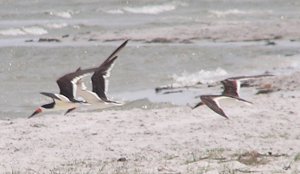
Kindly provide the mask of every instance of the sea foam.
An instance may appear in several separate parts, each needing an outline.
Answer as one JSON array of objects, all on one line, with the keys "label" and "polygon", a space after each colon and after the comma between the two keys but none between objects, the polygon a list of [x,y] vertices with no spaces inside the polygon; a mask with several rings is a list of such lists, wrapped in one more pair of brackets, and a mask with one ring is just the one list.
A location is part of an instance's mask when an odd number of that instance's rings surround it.
[{"label": "sea foam", "polygon": [[47,34],[48,32],[48,31],[41,27],[33,26],[29,27],[16,28],[6,29],[0,30],[0,35],[10,36],[27,35],[40,35]]},{"label": "sea foam", "polygon": [[235,16],[241,15],[239,16],[244,15],[265,15],[263,16],[273,14],[273,10],[244,10],[234,9],[230,9],[228,10],[209,10],[209,13],[219,18],[221,17],[225,17],[231,15],[237,15]]},{"label": "sea foam", "polygon": [[71,11],[51,11],[46,13],[52,16],[55,16],[68,19],[71,18],[72,18],[72,16],[73,12]]},{"label": "sea foam", "polygon": [[0,30],[0,35],[10,36],[25,35],[26,33],[20,29],[18,28],[10,28],[12,29],[8,29]]},{"label": "sea foam", "polygon": [[145,14],[154,15],[158,14],[175,10],[179,7],[182,6],[188,6],[188,3],[178,2],[169,2],[171,3],[157,4],[148,5],[138,6],[126,6],[122,8],[104,10],[104,12],[111,14],[119,14],[128,13],[141,14]]},{"label": "sea foam", "polygon": [[124,14],[124,11],[121,9],[113,9],[105,11],[106,13],[113,14]]},{"label": "sea foam", "polygon": [[123,10],[130,13],[147,14],[157,14],[174,10],[176,9],[176,5],[170,4],[164,4],[160,5],[150,5],[138,7],[124,7]]},{"label": "sea foam", "polygon": [[202,70],[199,71],[194,73],[190,73],[184,72],[180,75],[172,75],[172,79],[174,80],[173,86],[189,86],[194,85],[200,82],[201,83],[210,83],[214,82],[219,79],[224,77],[224,76],[228,75],[227,71],[221,68],[217,68],[217,69],[212,71]]},{"label": "sea foam", "polygon": [[243,15],[248,14],[251,12],[244,11],[237,9],[232,9],[223,11],[215,10],[211,10],[208,12],[216,16],[217,17],[224,17],[228,15]]},{"label": "sea foam", "polygon": [[25,27],[21,29],[27,34],[34,35],[41,35],[49,33],[46,31],[48,30],[44,30],[46,29],[39,27],[34,26],[30,27]]},{"label": "sea foam", "polygon": [[48,28],[53,29],[58,29],[63,28],[68,26],[68,24],[66,23],[51,23],[44,25]]}]

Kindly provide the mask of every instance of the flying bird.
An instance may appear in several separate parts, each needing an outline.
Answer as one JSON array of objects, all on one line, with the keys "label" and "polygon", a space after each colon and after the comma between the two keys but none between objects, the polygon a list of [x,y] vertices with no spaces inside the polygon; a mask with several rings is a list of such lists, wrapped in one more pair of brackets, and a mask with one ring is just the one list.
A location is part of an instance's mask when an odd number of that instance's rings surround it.
[{"label": "flying bird", "polygon": [[227,96],[234,98],[240,98],[242,100],[239,96],[239,94],[241,86],[241,81],[246,80],[248,80],[258,78],[271,76],[275,76],[274,75],[268,74],[262,74],[262,75],[244,76],[231,77],[221,81],[222,84],[224,89],[222,93],[222,95]]},{"label": "flying bird", "polygon": [[[36,109],[34,113],[27,118],[30,118],[37,114],[47,110],[67,110],[65,114],[70,112],[77,108],[80,104],[84,103],[88,103],[89,98],[85,95],[81,96],[86,100],[82,100],[77,97],[78,92],[78,86],[80,83],[80,90],[81,92],[84,85],[81,79],[86,76],[93,73],[92,80],[93,82],[93,76],[95,80],[95,91],[94,88],[94,81],[93,84],[93,90],[104,101],[107,103],[117,103],[107,99],[105,93],[105,78],[109,75],[109,71],[112,67],[113,63],[117,57],[116,54],[127,44],[128,40],[127,40],[113,52],[100,66],[95,68],[83,69],[83,70],[79,67],[76,71],[69,73],[61,77],[56,81],[58,85],[60,90],[60,94],[42,92],[40,93],[44,95],[52,98],[53,102],[43,105]],[[80,93],[81,94],[85,92]]]},{"label": "flying bird", "polygon": [[232,77],[221,81],[222,84],[224,89],[221,95],[201,95],[200,97],[201,101],[191,108],[194,109],[202,105],[205,105],[218,114],[228,119],[228,117],[224,112],[220,106],[219,101],[219,100],[227,98],[231,98],[235,99],[239,101],[245,102],[249,104],[253,104],[253,103],[244,99],[240,98],[239,93],[241,85],[240,81],[245,80],[256,78],[271,76],[273,76],[274,75],[264,74],[263,75],[245,76]]},{"label": "flying bird", "polygon": [[41,94],[51,98],[53,99],[53,102],[41,106],[36,109],[28,118],[30,118],[44,111],[50,111],[67,110],[66,114],[77,108],[80,104],[84,102],[76,99],[76,91],[77,85],[76,87],[76,82],[86,75],[90,73],[93,73],[96,69],[97,68],[93,68],[82,70],[80,68],[75,71],[76,72],[69,73],[61,77],[57,80],[57,83],[60,89],[60,94],[51,93],[45,92],[41,92]]},{"label": "flying bird", "polygon": [[114,105],[121,105],[121,103],[108,99],[106,94],[108,89],[108,82],[109,84],[108,78],[110,75],[110,71],[112,70],[114,63],[118,56],[116,56],[119,51],[123,48],[124,48],[128,41],[129,40],[127,40],[112,53],[95,71],[91,78],[92,84],[92,91],[88,90],[87,89],[82,80],[77,81],[77,86],[79,87],[77,90],[77,95],[83,98],[86,102],[90,104],[94,107],[98,109],[100,109],[110,107]]},{"label": "flying bird", "polygon": [[28,118],[30,118],[39,113],[50,110],[53,111],[64,110],[68,110],[64,113],[66,114],[70,112],[78,107],[78,103],[70,102],[70,100],[64,96],[59,94],[55,94],[51,93],[41,92],[41,94],[49,97],[53,99],[53,102],[46,104],[43,105],[36,109]]}]

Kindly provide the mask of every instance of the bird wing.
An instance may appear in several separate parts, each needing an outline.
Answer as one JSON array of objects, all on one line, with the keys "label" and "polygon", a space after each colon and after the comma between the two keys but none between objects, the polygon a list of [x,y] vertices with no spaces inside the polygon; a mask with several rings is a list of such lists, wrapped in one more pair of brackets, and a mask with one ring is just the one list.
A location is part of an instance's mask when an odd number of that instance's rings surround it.
[{"label": "bird wing", "polygon": [[66,97],[63,95],[53,93],[45,92],[41,92],[39,93],[48,97],[52,98],[55,103],[64,102],[70,102],[70,100]]},{"label": "bird wing", "polygon": [[205,95],[207,96],[202,96],[200,97],[203,103],[206,105],[212,110],[218,114],[228,119],[228,117],[220,107],[219,102],[219,100],[225,98],[224,96],[213,96]]},{"label": "bird wing", "polygon": [[[111,54],[107,59],[107,60],[117,56],[118,53],[125,47],[129,40],[127,40],[124,42],[112,53]],[[101,65],[100,66],[101,68]]]},{"label": "bird wing", "polygon": [[239,97],[231,97],[231,98],[244,102],[250,104],[254,104],[251,102],[246,100]]},{"label": "bird wing", "polygon": [[57,80],[57,84],[58,84],[60,90],[60,94],[63,95],[69,99],[70,101],[77,102],[76,98],[75,100],[76,95],[76,91],[77,87],[76,82],[89,74],[90,74],[96,71],[99,68],[93,68],[81,70],[83,69],[79,68],[77,70],[71,73],[69,73],[61,77]]},{"label": "bird wing", "polygon": [[126,45],[128,41],[127,39],[126,41],[121,44],[105,61],[101,64],[92,76],[91,78],[92,82],[92,91],[96,93],[98,96],[100,98],[105,101],[109,101],[107,98],[106,94],[108,87],[108,83],[110,82],[106,79],[110,76],[110,72],[113,67],[114,63],[118,56],[117,55]]},{"label": "bird wing", "polygon": [[244,101],[250,103],[252,103],[240,98],[239,99],[239,94],[241,86],[241,82],[240,81],[244,80],[248,80],[250,79],[264,77],[273,76],[275,75],[267,74],[260,74],[262,75],[245,76],[241,76],[231,77],[221,81],[222,85],[223,85],[224,89],[222,93],[222,95],[223,95],[235,98],[239,100]]},{"label": "bird wing", "polygon": [[194,106],[190,108],[194,109],[204,104],[201,100],[200,102],[195,105],[196,106]]},{"label": "bird wing", "polygon": [[275,76],[271,74],[261,74],[259,75],[245,76],[239,76],[227,78],[227,79],[236,80],[247,80],[255,78],[266,77]]},{"label": "bird wing", "polygon": [[240,83],[238,80],[224,79],[226,80],[221,81],[222,85],[223,85],[224,89],[222,93],[222,95],[228,96],[239,97]]},{"label": "bird wing", "polygon": [[101,65],[99,69],[93,74],[91,78],[92,82],[92,91],[96,93],[100,99],[107,101],[106,93],[108,88],[108,84],[109,82],[107,78],[110,76],[110,72],[113,66],[114,61],[117,59],[117,56],[113,58],[108,60],[108,59],[102,64]]}]

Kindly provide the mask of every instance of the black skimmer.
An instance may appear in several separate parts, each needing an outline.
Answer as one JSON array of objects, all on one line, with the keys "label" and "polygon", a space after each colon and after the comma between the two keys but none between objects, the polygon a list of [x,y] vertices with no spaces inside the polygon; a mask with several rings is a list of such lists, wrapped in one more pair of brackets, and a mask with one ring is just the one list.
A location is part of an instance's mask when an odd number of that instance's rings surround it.
[{"label": "black skimmer", "polygon": [[[98,90],[95,90],[97,94],[99,93],[100,98],[107,103],[117,103],[107,99],[105,93],[105,77],[109,76],[109,71],[112,67],[113,63],[117,57],[116,54],[127,44],[128,40],[127,40],[113,52],[99,67],[86,69],[82,70],[83,69],[79,68],[75,71],[67,74],[61,77],[57,81],[60,90],[60,94],[48,93],[44,92],[40,93],[52,98],[54,102],[47,104],[43,105],[36,109],[34,113],[27,118],[30,118],[37,114],[46,110],[63,110],[67,109],[66,114],[72,111],[82,103],[86,103],[89,101],[83,100],[79,100],[76,96],[78,90],[77,87],[78,84],[81,83],[81,87],[85,85],[81,81],[82,78],[92,73],[95,74],[91,77],[93,82],[93,77],[96,78],[98,77],[100,79],[95,79],[95,89],[98,85]],[[82,97],[86,97],[86,95],[82,95]],[[103,89],[102,94],[101,93],[101,89]],[[80,91],[82,91],[80,87]],[[93,89],[94,92],[94,86]]]},{"label": "black skimmer", "polygon": [[50,104],[45,104],[36,109],[34,113],[33,113],[27,118],[30,118],[34,116],[39,113],[50,110],[52,111],[67,110],[65,113],[66,114],[70,112],[78,107],[78,103],[71,102],[68,98],[62,95],[58,94],[42,92],[40,93],[42,94],[49,97],[53,99],[53,102],[49,103]]},{"label": "black skimmer", "polygon": [[239,92],[241,85],[240,81],[243,80],[248,80],[250,79],[264,77],[268,76],[272,76],[274,75],[265,74],[264,75],[246,76],[231,77],[221,81],[222,85],[223,85],[224,89],[221,95],[201,95],[200,97],[201,101],[191,108],[194,109],[202,105],[206,105],[207,106],[215,112],[224,117],[228,119],[228,117],[221,108],[219,102],[220,99],[231,98],[244,102],[248,103],[249,104],[254,104],[251,102],[240,98],[239,93]]},{"label": "black skimmer", "polygon": [[244,76],[231,77],[221,81],[222,84],[224,89],[222,93],[222,95],[238,99],[238,100],[250,103],[252,103],[248,101],[240,98],[239,94],[241,86],[241,81],[246,80],[248,80],[263,77],[274,76],[270,74],[262,74],[262,75]]},{"label": "black skimmer", "polygon": [[82,70],[79,67],[75,72],[69,73],[61,77],[57,80],[57,83],[60,89],[60,94],[51,93],[45,92],[41,92],[41,94],[51,98],[53,99],[53,102],[43,105],[36,109],[34,113],[27,118],[30,118],[37,114],[47,110],[57,111],[58,110],[67,110],[66,114],[73,110],[81,104],[79,103],[83,103],[84,101],[77,100],[75,97],[76,97],[76,92],[77,84],[76,86],[77,81],[88,74],[90,74],[97,70],[95,69],[97,68],[93,68]]},{"label": "black skimmer", "polygon": [[114,101],[108,99],[106,94],[108,87],[108,82],[109,82],[107,78],[110,76],[110,72],[113,66],[115,61],[117,58],[117,53],[123,48],[124,48],[128,41],[128,40],[121,45],[103,62],[95,71],[91,78],[92,84],[92,91],[87,90],[87,89],[82,80],[77,81],[77,86],[79,86],[79,89],[77,89],[77,95],[81,97],[89,104],[98,109],[101,109],[113,106],[114,105],[121,105],[121,103]]}]

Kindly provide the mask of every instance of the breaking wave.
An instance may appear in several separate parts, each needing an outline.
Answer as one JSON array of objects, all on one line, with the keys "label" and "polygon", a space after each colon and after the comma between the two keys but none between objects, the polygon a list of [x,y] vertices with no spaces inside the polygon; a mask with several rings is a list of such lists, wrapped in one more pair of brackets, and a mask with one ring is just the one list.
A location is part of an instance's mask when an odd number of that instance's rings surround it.
[{"label": "breaking wave", "polygon": [[236,9],[232,9],[223,11],[215,10],[210,10],[209,12],[214,15],[218,17],[224,17],[228,15],[243,15],[251,13],[249,12],[248,12]]},{"label": "breaking wave", "polygon": [[0,35],[10,36],[25,35],[25,32],[18,28],[14,28],[10,29],[0,30]]},{"label": "breaking wave", "polygon": [[48,28],[53,29],[58,29],[63,28],[68,26],[68,24],[66,23],[51,23],[44,25]]},{"label": "breaking wave", "polygon": [[105,11],[106,13],[113,14],[124,14],[124,11],[121,9],[113,9]]},{"label": "breaking wave", "polygon": [[147,14],[157,14],[174,10],[176,9],[176,5],[168,4],[165,4],[161,5],[152,5],[137,7],[124,7],[123,10],[130,13]]},{"label": "breaking wave", "polygon": [[71,11],[51,11],[49,12],[45,12],[48,14],[52,16],[55,16],[68,19],[71,18],[72,18],[72,16],[73,12]]},{"label": "breaking wave", "polygon": [[219,10],[209,10],[209,13],[219,18],[221,17],[225,17],[229,15],[246,15],[261,14],[259,15],[263,14],[265,15],[267,14],[271,14],[274,12],[271,10],[262,11],[252,10],[247,10],[247,11],[236,9],[230,9],[228,10],[221,11]]},{"label": "breaking wave", "polygon": [[41,35],[46,34],[49,32],[43,28],[35,26],[33,26],[31,27],[14,28],[8,29],[0,30],[0,35],[10,36],[27,35]]},{"label": "breaking wave", "polygon": [[147,14],[154,15],[158,14],[175,10],[178,6],[185,6],[188,4],[184,3],[180,3],[173,2],[169,3],[155,5],[151,5],[137,6],[128,6],[118,9],[112,9],[104,11],[107,13],[114,14],[122,14],[126,12],[126,13],[143,14]]},{"label": "breaking wave", "polygon": [[200,82],[201,83],[211,83],[222,78],[227,75],[228,75],[227,71],[221,68],[217,68],[216,70],[212,71],[201,70],[197,72],[193,73],[190,73],[184,72],[180,75],[172,75],[172,79],[174,80],[173,86],[189,86],[194,85]]}]

